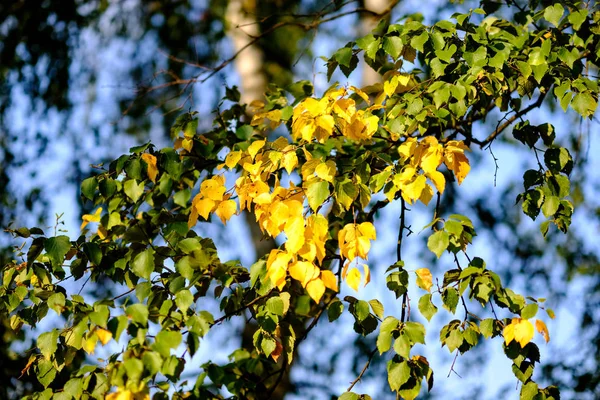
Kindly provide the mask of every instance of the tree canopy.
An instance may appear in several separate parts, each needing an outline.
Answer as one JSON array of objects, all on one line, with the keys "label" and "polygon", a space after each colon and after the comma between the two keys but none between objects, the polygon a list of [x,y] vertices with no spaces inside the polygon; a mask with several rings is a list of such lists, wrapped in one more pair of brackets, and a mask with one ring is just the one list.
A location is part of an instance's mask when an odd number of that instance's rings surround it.
[{"label": "tree canopy", "polygon": [[[382,77],[362,87],[335,81],[318,94],[309,78],[268,84],[264,98],[245,104],[237,87],[227,87],[207,130],[194,109],[177,116],[169,130],[172,146],[159,148],[148,142],[131,148],[129,153],[95,168],[94,173],[81,182],[81,199],[91,211],[83,216],[80,234],[70,236],[55,228],[7,228],[14,237],[24,239],[3,269],[0,308],[12,334],[34,327],[37,347],[29,350],[21,376],[36,378],[22,394],[32,399],[271,398],[300,354],[299,346],[315,333],[317,325],[331,324],[337,330],[349,325],[357,337],[364,337],[367,357],[345,392],[322,392],[344,400],[375,397],[376,393],[358,393],[359,383],[377,358],[385,365],[385,391],[410,400],[433,388],[435,367],[424,354],[429,349],[466,357],[488,340],[508,357],[522,399],[559,399],[561,382],[552,382],[552,371],[539,381],[534,373],[543,362],[538,344],[551,340],[546,323],[556,317],[544,298],[516,289],[498,268],[499,260],[479,255],[475,247],[483,232],[504,223],[497,213],[515,210],[534,221],[543,252],[563,232],[569,237],[576,207],[585,207],[578,139],[558,131],[551,122],[529,119],[531,113],[548,105],[556,114],[574,113],[582,120],[592,120],[597,107],[600,46],[600,12],[595,4],[533,1],[526,5],[482,1],[480,7],[456,12],[450,18],[429,24],[414,13],[389,22],[391,8],[379,14],[383,21],[372,33],[349,42],[324,60],[327,78],[352,75],[362,60]],[[527,153],[529,168],[522,168],[517,200],[502,192],[501,205],[487,213],[479,201],[474,208],[460,193],[463,185],[482,167],[481,156],[490,151],[495,175],[500,166],[491,145],[509,140]],[[251,266],[225,258],[208,226],[226,224],[244,213],[257,223],[261,239],[274,241],[277,245]],[[230,320],[253,321],[252,337],[222,362],[212,358],[200,365],[191,361],[213,335],[232,335]],[[376,265],[370,249],[390,226],[394,228],[395,258],[389,266]],[[407,264],[407,247],[419,229],[437,263]],[[364,289],[373,280],[383,284],[399,305],[395,314],[380,297],[364,298]],[[568,263],[583,265],[583,249],[563,250]],[[410,218],[417,210],[428,215],[425,227],[417,226]],[[398,212],[393,222],[381,217],[389,208]],[[592,393],[595,376],[580,378]],[[441,329],[429,323],[436,314],[443,323]],[[96,282],[93,296],[81,292]],[[495,180],[480,182],[492,192]]]}]

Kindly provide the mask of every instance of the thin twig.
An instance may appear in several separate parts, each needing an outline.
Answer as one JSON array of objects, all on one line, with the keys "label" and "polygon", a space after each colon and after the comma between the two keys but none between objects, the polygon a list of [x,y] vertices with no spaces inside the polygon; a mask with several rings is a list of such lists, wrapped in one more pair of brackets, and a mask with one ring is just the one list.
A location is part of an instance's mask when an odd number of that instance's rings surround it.
[{"label": "thin twig", "polygon": [[375,348],[369,355],[368,359],[360,373],[355,380],[351,382],[350,386],[347,388],[346,392],[350,392],[357,383],[361,380],[363,376],[366,372],[375,354],[376,354],[377,348]]}]

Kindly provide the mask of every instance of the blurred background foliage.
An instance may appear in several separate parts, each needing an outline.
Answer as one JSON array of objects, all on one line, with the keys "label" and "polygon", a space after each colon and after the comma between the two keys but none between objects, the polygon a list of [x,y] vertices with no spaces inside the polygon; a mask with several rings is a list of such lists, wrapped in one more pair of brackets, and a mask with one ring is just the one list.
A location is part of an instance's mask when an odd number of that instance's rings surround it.
[{"label": "blurred background foliage", "polygon": [[[131,145],[151,140],[160,147],[169,143],[169,128],[179,114],[192,109],[202,113],[201,124],[208,128],[226,86],[239,85],[243,101],[266,91],[267,82],[286,87],[298,79],[311,79],[320,90],[327,86],[318,56],[324,55],[378,26],[380,13],[393,6],[392,19],[421,11],[429,21],[449,17],[453,11],[478,7],[477,1],[458,4],[441,1],[430,4],[414,1],[388,1],[214,0],[115,0],[17,0],[0,2],[0,225],[53,225],[53,213],[77,204],[79,182],[91,171],[90,165],[107,161],[126,151]],[[488,152],[472,153],[473,171],[480,169],[481,188],[476,183],[463,191],[449,186],[442,209],[471,216],[479,230],[482,253],[487,251],[506,281],[524,288],[530,295],[543,295],[558,312],[555,332],[564,330],[570,339],[551,342],[543,366],[544,381],[560,385],[564,398],[600,399],[600,267],[597,240],[600,212],[598,201],[600,160],[592,158],[597,147],[590,133],[598,128],[598,120],[584,121],[546,105],[532,120],[556,124],[560,143],[570,149],[577,163],[570,179],[576,211],[569,235],[552,231],[544,242],[537,224],[527,221],[512,201],[521,190],[521,176],[513,172],[525,170],[533,156],[509,135],[502,136]],[[330,380],[358,375],[369,355],[375,339],[350,337],[353,347],[332,345],[329,326],[303,347],[277,398],[328,397],[331,393]],[[5,321],[0,321],[0,398],[16,397],[35,389],[36,379],[18,378],[28,359],[14,350],[31,348],[30,338],[12,332]],[[455,384],[452,398],[481,398],[517,395],[512,386],[491,392],[481,379],[470,379],[469,385]],[[385,393],[385,360],[375,357],[363,381]],[[487,11],[496,10],[508,18],[519,18],[520,2],[482,2]],[[489,361],[482,345],[479,353],[459,365],[468,377],[470,368]],[[8,235],[0,236],[0,263],[10,260],[13,242]],[[420,263],[432,263],[433,259],[420,243],[412,251]],[[353,78],[357,84],[372,84],[375,78],[363,65],[362,76]],[[390,259],[384,246],[375,262],[381,271]],[[432,397],[447,397],[440,373]],[[499,158],[498,186],[490,193],[489,186],[495,179],[494,158]],[[480,130],[489,132],[502,116],[482,124]],[[533,6],[544,7],[553,1],[531,2]],[[561,317],[574,324],[562,326]],[[396,217],[384,214],[382,219]]]}]

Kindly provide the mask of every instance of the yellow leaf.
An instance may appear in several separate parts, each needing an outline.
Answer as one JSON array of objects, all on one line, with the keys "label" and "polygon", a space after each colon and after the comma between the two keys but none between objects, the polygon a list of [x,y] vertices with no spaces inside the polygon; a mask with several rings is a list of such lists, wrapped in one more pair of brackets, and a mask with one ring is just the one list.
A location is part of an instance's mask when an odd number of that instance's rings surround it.
[{"label": "yellow leaf", "polygon": [[410,81],[411,77],[410,75],[406,75],[402,74],[398,76],[398,78],[399,84],[402,86],[407,86]]},{"label": "yellow leaf", "polygon": [[433,190],[431,186],[429,185],[425,185],[425,187],[423,190],[419,199],[423,204],[428,205],[433,196]]},{"label": "yellow leaf", "polygon": [[193,147],[193,140],[189,138],[186,138],[182,140],[181,145],[186,151],[191,152],[191,151]]},{"label": "yellow leaf", "polygon": [[397,74],[396,76],[395,74],[391,79],[387,80],[383,83],[383,88],[385,93],[388,97],[392,95],[395,91],[399,83]]},{"label": "yellow leaf", "polygon": [[290,276],[294,279],[299,281],[302,285],[304,287],[312,280],[319,276],[319,269],[311,263],[306,261],[298,261],[291,264],[288,269]]},{"label": "yellow leaf", "polygon": [[426,177],[423,175],[418,175],[414,181],[404,186],[401,193],[404,200],[411,204],[419,198],[426,185]]},{"label": "yellow leaf", "polygon": [[101,216],[103,210],[100,206],[94,213],[95,214],[86,214],[82,216],[82,223],[80,229],[83,230],[88,223],[93,222],[100,222]]},{"label": "yellow leaf", "polygon": [[349,89],[353,91],[364,100],[367,104],[367,105],[370,104],[369,100],[369,96],[362,90],[354,86],[350,86]]},{"label": "yellow leaf", "polygon": [[218,207],[216,209],[215,213],[221,220],[224,225],[231,217],[231,216],[235,214],[237,209],[237,206],[234,200],[226,200],[219,203]]},{"label": "yellow leaf", "polygon": [[438,140],[434,137],[428,137],[434,140],[429,140],[427,141],[429,145],[425,148],[420,160],[420,165],[422,169],[426,172],[431,172],[436,171],[442,162],[443,158],[443,146],[436,141]]},{"label": "yellow leaf", "polygon": [[292,259],[292,255],[279,249],[275,249],[271,251],[267,260],[267,270],[266,279],[271,279],[274,285],[275,285],[281,290],[285,285],[286,272],[287,272],[289,263]]},{"label": "yellow leaf", "polygon": [[416,282],[419,287],[429,292],[433,284],[432,281],[432,275],[429,269],[425,268],[420,268],[415,271],[417,276],[417,280]]},{"label": "yellow leaf", "polygon": [[336,174],[336,166],[333,161],[329,160],[329,161],[321,163],[315,168],[315,174],[320,178],[326,181],[333,183],[334,178]]},{"label": "yellow leaf", "polygon": [[468,148],[460,141],[450,141],[445,145],[444,156],[444,162],[448,168],[454,173],[457,180],[460,185],[469,172],[470,168],[469,162],[463,151],[468,150]]},{"label": "yellow leaf", "polygon": [[352,115],[356,112],[355,102],[351,99],[339,99],[334,103],[333,108],[333,112],[347,123],[350,123]]},{"label": "yellow leaf", "polygon": [[152,182],[155,182],[157,174],[158,174],[157,163],[157,158],[153,155],[148,153],[144,153],[143,155],[142,153],[141,159],[146,163],[148,167],[147,170],[148,176]]},{"label": "yellow leaf", "polygon": [[188,220],[188,228],[192,229],[191,228],[197,223],[198,216],[198,212],[195,206],[193,204],[190,211],[190,214]]},{"label": "yellow leaf", "polygon": [[225,165],[230,169],[236,168],[235,167],[242,157],[242,152],[240,151],[232,151],[226,156],[225,161]]},{"label": "yellow leaf", "polygon": [[313,280],[309,282],[306,286],[306,288],[307,292],[312,299],[317,303],[319,303],[325,291],[325,286],[322,280],[320,279],[313,279]]},{"label": "yellow leaf", "polygon": [[347,273],[350,263],[351,262],[346,262],[343,267],[341,277],[342,275],[342,279],[346,279]]},{"label": "yellow leaf", "polygon": [[373,224],[369,222],[364,222],[358,225],[358,230],[361,236],[363,236],[367,238],[367,239],[376,240],[376,232],[375,228]]},{"label": "yellow leaf", "polygon": [[216,203],[216,202],[211,199],[207,198],[204,198],[197,200],[194,205],[194,207],[198,214],[202,216],[205,220],[208,220],[209,214],[214,210]]},{"label": "yellow leaf", "polygon": [[446,183],[444,175],[440,172],[436,170],[437,171],[433,171],[426,173],[426,175],[431,181],[435,186],[437,190],[440,194],[443,194],[445,187],[445,183]]},{"label": "yellow leaf", "polygon": [[368,251],[370,250],[370,240],[374,240],[376,237],[375,227],[369,222],[364,222],[359,225],[353,224],[347,224],[338,234],[338,239],[341,255],[351,261],[358,256],[366,260]]},{"label": "yellow leaf", "polygon": [[348,285],[349,286],[356,291],[358,291],[358,288],[361,281],[361,273],[356,268],[352,268],[348,273],[345,280]]},{"label": "yellow leaf", "polygon": [[254,142],[248,147],[247,151],[250,156],[253,160],[260,149],[265,146],[266,140],[260,140]]},{"label": "yellow leaf", "polygon": [[417,142],[416,139],[410,137],[398,147],[398,152],[400,156],[402,156],[403,159],[407,159],[411,157],[415,152],[417,146]]},{"label": "yellow leaf", "polygon": [[117,392],[109,394],[105,397],[105,400],[134,400],[134,394],[130,391],[128,390],[118,389]]},{"label": "yellow leaf", "polygon": [[85,339],[82,345],[83,349],[89,354],[93,354],[98,340],[98,336],[94,333]]},{"label": "yellow leaf", "polygon": [[513,318],[510,324],[505,327],[503,332],[506,344],[508,344],[513,340],[519,343],[522,348],[526,346],[532,339],[534,334],[534,329],[533,325],[529,320],[518,318]]},{"label": "yellow leaf", "polygon": [[371,273],[370,275],[370,270],[367,264],[363,264],[363,268],[365,276],[365,281],[364,286],[366,286],[370,281]]},{"label": "yellow leaf", "polygon": [[283,155],[281,164],[282,164],[288,174],[291,174],[298,164],[298,158],[294,149],[289,149]]},{"label": "yellow leaf", "polygon": [[541,320],[537,319],[535,323],[536,328],[539,333],[543,336],[546,343],[550,340],[549,332],[545,323]]},{"label": "yellow leaf", "polygon": [[323,270],[322,272],[321,270],[320,278],[323,282],[326,288],[328,288],[336,292],[338,291],[338,288],[337,279],[333,272],[329,270]]},{"label": "yellow leaf", "polygon": [[95,332],[98,337],[98,338],[103,345],[106,345],[112,338],[112,333],[109,331],[105,329],[101,328],[96,328]]},{"label": "yellow leaf", "polygon": [[213,177],[213,178],[203,181],[200,188],[200,194],[204,197],[216,201],[221,201],[226,190],[226,189],[222,182],[221,183],[217,176]]},{"label": "yellow leaf", "polygon": [[[514,329],[515,325],[511,322],[511,323],[506,325],[503,330],[503,335],[505,340],[505,344],[507,345],[514,340]],[[514,318],[513,321],[515,320]]]},{"label": "yellow leaf", "polygon": [[304,244],[305,240],[304,234],[305,232],[304,219],[300,216],[298,217],[294,217],[288,220],[285,225],[284,232],[286,233],[287,239],[285,245],[286,249],[291,253],[297,253],[301,249]]}]

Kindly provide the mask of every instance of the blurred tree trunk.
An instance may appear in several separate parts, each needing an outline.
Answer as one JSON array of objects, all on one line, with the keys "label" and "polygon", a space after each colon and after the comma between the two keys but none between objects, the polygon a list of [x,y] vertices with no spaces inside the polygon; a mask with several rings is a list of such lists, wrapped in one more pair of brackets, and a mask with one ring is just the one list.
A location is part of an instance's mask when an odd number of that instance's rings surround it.
[{"label": "blurred tree trunk", "polygon": [[[364,0],[364,8],[371,12],[360,13],[359,36],[366,36],[374,30],[382,20],[382,18],[372,13],[382,14],[389,8],[392,2],[391,0]],[[363,62],[362,77],[362,86],[369,86],[381,82],[381,75],[367,64]],[[384,30],[389,25],[391,16],[391,11],[383,17],[384,23]]]}]

